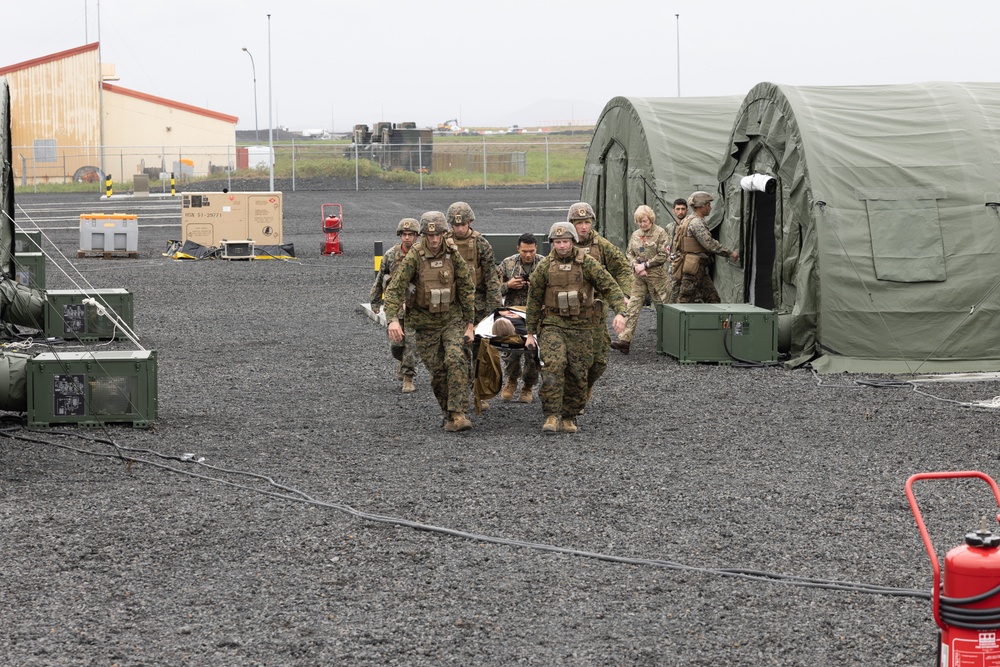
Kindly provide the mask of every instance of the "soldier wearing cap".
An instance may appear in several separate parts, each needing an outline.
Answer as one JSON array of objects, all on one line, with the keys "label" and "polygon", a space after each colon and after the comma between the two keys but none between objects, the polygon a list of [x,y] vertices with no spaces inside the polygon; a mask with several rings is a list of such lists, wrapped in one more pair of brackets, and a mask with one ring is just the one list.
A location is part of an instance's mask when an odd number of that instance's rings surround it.
[{"label": "soldier wearing cap", "polygon": [[[411,248],[419,235],[419,221],[413,218],[403,218],[397,226],[396,234],[401,240],[383,255],[370,295],[371,309],[375,314],[379,314],[383,301],[383,293],[404,257]],[[411,393],[415,391],[414,378],[417,371],[417,352],[415,331],[406,328],[404,320],[405,307],[400,310],[399,319],[405,333],[402,343],[391,345],[393,356],[398,360],[397,371],[397,379],[402,381],[402,393]]]},{"label": "soldier wearing cap", "polygon": [[423,213],[420,220],[421,240],[407,253],[385,291],[384,306],[390,340],[396,344],[404,340],[404,332],[397,318],[405,299],[407,325],[415,330],[418,351],[431,377],[431,386],[444,414],[443,430],[451,432],[470,430],[473,424],[465,415],[469,405],[470,379],[466,346],[473,340],[474,288],[468,267],[455,245],[444,237],[447,227],[444,214],[438,211]]},{"label": "soldier wearing cap", "polygon": [[688,204],[693,213],[677,225],[672,242],[671,268],[673,283],[669,301],[673,303],[720,303],[720,298],[709,274],[709,254],[728,256],[734,262],[739,260],[739,253],[724,246],[713,237],[705,224],[705,220],[711,212],[713,196],[705,191],[696,191],[688,198]]},{"label": "soldier wearing cap", "polygon": [[552,225],[549,233],[552,249],[549,255],[541,260],[531,277],[526,313],[526,345],[530,350],[537,347],[542,365],[542,383],[539,393],[545,418],[542,431],[546,434],[578,432],[575,419],[584,409],[588,396],[588,378],[593,362],[594,329],[607,328],[606,316],[597,301],[600,294],[617,314],[612,324],[617,334],[624,329],[624,295],[611,274],[583,249],[574,247],[579,238],[575,226],[567,221]]},{"label": "soldier wearing cap", "polygon": [[[573,224],[579,238],[578,247],[595,259],[607,271],[611,274],[620,290],[626,297],[626,306],[632,287],[632,270],[626,257],[616,246],[592,229],[596,218],[590,203],[578,202],[571,206],[567,215],[567,222]],[[587,400],[589,401],[594,385],[606,370],[611,340],[606,323],[607,315],[606,299],[607,295],[599,291],[597,297],[601,302],[598,307],[601,320],[605,325],[593,328],[594,339],[593,346],[594,359],[588,374],[588,385]]]},{"label": "soldier wearing cap", "polygon": [[[451,229],[445,236],[455,244],[469,268],[475,288],[474,322],[479,322],[501,305],[500,281],[496,268],[497,264],[491,244],[477,231],[472,230],[472,224],[475,220],[474,212],[468,203],[460,201],[451,204],[447,211],[447,221]],[[468,347],[470,373],[474,371],[478,350],[478,340]],[[489,409],[489,404],[485,401],[480,401],[480,409]]]}]

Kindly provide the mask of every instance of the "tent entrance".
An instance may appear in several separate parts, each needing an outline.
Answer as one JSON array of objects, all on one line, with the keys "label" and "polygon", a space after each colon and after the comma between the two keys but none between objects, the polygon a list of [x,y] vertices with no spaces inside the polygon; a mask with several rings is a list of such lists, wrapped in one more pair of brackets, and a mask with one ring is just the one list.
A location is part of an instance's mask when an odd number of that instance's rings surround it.
[{"label": "tent entrance", "polygon": [[603,168],[602,181],[603,187],[600,192],[597,212],[599,222],[598,231],[606,238],[620,248],[625,248],[629,238],[628,223],[628,214],[626,210],[628,156],[623,145],[616,141],[612,141],[601,159]]},{"label": "tent entrance", "polygon": [[750,198],[746,204],[745,215],[749,216],[745,226],[750,256],[746,259],[750,270],[746,273],[745,300],[749,303],[758,307],[773,310],[775,306],[774,299],[773,270],[776,254],[775,233],[774,235],[777,195],[764,192],[751,192],[744,195]]}]

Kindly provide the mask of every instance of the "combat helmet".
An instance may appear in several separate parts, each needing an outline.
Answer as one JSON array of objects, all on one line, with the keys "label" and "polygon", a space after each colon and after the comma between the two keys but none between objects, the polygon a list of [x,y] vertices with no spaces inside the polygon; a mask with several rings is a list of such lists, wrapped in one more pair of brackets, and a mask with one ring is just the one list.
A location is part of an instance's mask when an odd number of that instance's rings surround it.
[{"label": "combat helmet", "polygon": [[403,218],[399,223],[396,230],[396,235],[401,236],[403,232],[412,232],[418,234],[420,233],[420,223],[415,218]]},{"label": "combat helmet", "polygon": [[692,193],[688,199],[688,205],[692,208],[697,208],[713,201],[714,201],[714,197],[710,193],[703,191],[697,191]]},{"label": "combat helmet", "polygon": [[471,226],[475,219],[475,215],[470,205],[465,202],[459,201],[450,205],[447,211],[447,224],[454,225],[456,221],[460,224],[466,222]]},{"label": "combat helmet", "polygon": [[422,235],[433,234],[444,234],[447,228],[444,214],[439,211],[429,211],[422,214],[420,221],[420,232]]},{"label": "combat helmet", "polygon": [[548,236],[550,241],[566,238],[567,236],[572,238],[575,244],[579,242],[579,237],[575,227],[571,222],[556,222],[551,227]]},{"label": "combat helmet", "polygon": [[590,204],[586,202],[579,202],[572,205],[569,209],[567,216],[567,222],[573,223],[574,222],[589,219],[596,220],[596,217]]}]

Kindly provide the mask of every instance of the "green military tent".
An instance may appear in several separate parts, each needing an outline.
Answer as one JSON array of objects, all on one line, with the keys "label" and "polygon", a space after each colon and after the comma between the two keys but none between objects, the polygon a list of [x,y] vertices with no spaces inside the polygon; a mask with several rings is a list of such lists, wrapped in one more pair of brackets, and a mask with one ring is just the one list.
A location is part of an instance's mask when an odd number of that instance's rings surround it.
[{"label": "green military tent", "polygon": [[714,273],[723,302],[750,303],[779,312],[783,340],[795,365],[810,361],[819,372],[935,372],[1000,370],[1000,94],[1000,83],[940,83],[847,87],[793,87],[762,83],[750,90],[738,111],[718,177],[721,200],[716,202],[715,233],[724,244],[741,249],[740,262],[718,261]]},{"label": "green military tent", "polygon": [[672,202],[679,197],[687,198],[696,189],[716,189],[716,174],[742,96],[705,98],[655,98],[615,97],[607,103],[598,121],[586,160],[580,198],[594,206],[600,234],[624,249],[634,228],[633,213],[639,205],[646,204],[654,209],[658,225],[668,228],[673,225]]}]

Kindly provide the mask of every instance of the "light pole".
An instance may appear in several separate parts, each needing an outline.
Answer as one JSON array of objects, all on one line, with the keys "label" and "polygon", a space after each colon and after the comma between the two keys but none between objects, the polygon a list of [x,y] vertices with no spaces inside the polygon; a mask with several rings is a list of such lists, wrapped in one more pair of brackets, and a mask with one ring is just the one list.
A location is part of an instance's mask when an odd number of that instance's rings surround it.
[{"label": "light pole", "polygon": [[270,175],[269,182],[270,192],[274,192],[274,153],[272,111],[273,107],[271,95],[272,76],[271,63],[271,38],[270,21],[271,15],[267,13],[268,27],[268,101],[269,112],[268,116],[269,126],[268,130],[269,140],[269,159]]},{"label": "light pole", "polygon": [[255,117],[255,144],[259,146],[259,127],[257,109],[258,109],[257,100],[257,96],[256,77],[254,60],[252,55],[246,47],[242,47],[242,50],[247,53],[251,60],[253,76],[254,95]]}]

